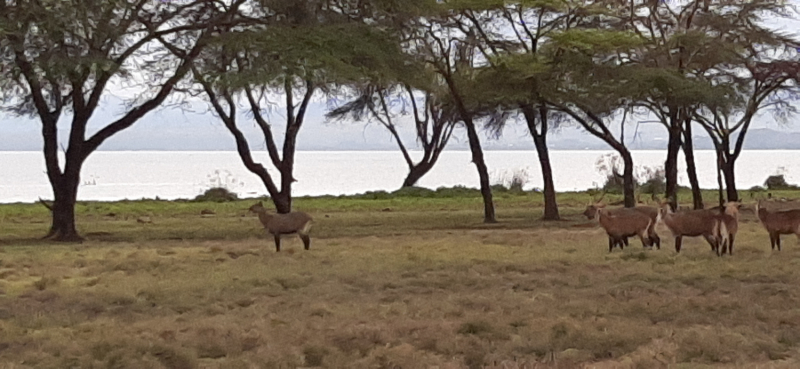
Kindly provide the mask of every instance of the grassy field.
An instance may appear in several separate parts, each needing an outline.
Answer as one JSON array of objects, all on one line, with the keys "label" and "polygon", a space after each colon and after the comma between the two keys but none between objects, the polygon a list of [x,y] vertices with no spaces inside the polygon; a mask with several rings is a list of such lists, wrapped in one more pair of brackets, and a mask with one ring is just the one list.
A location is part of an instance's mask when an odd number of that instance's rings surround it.
[{"label": "grassy field", "polygon": [[[275,254],[271,239],[265,236],[256,217],[245,210],[254,200],[225,203],[142,201],[79,204],[79,229],[88,241],[69,245],[39,242],[49,223],[45,207],[35,204],[0,205],[0,368],[476,368],[800,368],[800,247],[788,236],[782,253],[770,251],[768,235],[745,208],[734,257],[717,258],[701,239],[688,239],[678,256],[664,226],[657,229],[665,241],[661,250],[644,250],[637,239],[623,251],[607,252],[607,240],[598,226],[578,216],[590,197],[586,194],[561,194],[563,221],[542,223],[539,194],[497,193],[498,224],[483,224],[479,196],[425,197],[300,198],[294,206],[315,216],[311,251],[304,251],[299,238],[285,238],[282,251]],[[800,192],[775,195],[800,198]],[[201,210],[212,210],[215,215],[201,216]]]}]

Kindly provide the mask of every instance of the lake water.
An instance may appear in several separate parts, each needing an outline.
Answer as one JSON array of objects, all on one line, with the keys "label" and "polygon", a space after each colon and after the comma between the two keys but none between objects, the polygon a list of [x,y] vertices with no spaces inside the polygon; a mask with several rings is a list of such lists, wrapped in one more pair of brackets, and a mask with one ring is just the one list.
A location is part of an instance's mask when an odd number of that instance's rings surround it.
[{"label": "lake water", "polygon": [[[266,190],[258,178],[245,169],[236,152],[98,151],[91,155],[84,166],[78,200],[109,200],[155,198],[169,199],[192,198],[221,181],[242,197],[266,195]],[[400,152],[386,151],[304,151],[296,154],[294,195],[353,194],[376,190],[394,191],[399,187],[408,171]],[[52,193],[45,172],[43,157],[40,152],[0,152],[0,203],[33,202],[39,198],[52,199]],[[800,151],[763,150],[743,152],[737,163],[737,185],[741,190],[762,184],[768,176],[781,171],[790,183],[800,183]],[[551,158],[557,191],[584,190],[602,184],[604,176],[595,168],[598,158],[613,151],[551,151]],[[430,188],[460,185],[477,188],[479,184],[476,171],[468,151],[445,151],[436,165],[417,185]],[[484,153],[493,183],[501,182],[515,172],[526,171],[528,180],[526,189],[541,188],[542,180],[535,151],[491,151]],[[714,151],[697,151],[696,156],[700,183],[703,188],[716,188],[715,157]],[[633,151],[636,166],[663,166],[665,151]],[[688,185],[682,156],[679,181],[683,185]],[[255,152],[256,159],[266,163],[266,152]],[[422,153],[411,153],[418,158]]]}]

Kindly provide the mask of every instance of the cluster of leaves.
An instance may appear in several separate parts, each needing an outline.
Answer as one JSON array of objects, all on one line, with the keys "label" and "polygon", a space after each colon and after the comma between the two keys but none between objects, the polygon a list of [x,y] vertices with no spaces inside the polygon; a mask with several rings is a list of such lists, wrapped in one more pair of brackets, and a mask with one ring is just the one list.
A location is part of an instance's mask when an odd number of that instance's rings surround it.
[{"label": "cluster of leaves", "polygon": [[[601,187],[604,192],[614,194],[623,194],[623,182],[621,173],[622,161],[619,155],[611,154],[607,154],[599,157],[595,163],[596,170],[604,176],[605,180]],[[637,166],[634,174],[637,188],[639,193],[654,195],[660,194],[664,192],[666,185],[666,177],[664,167]]]},{"label": "cluster of leaves", "polygon": [[798,186],[790,184],[786,181],[784,174],[776,174],[770,176],[766,179],[764,183],[764,187],[769,190],[793,190],[798,189]]},{"label": "cluster of leaves", "polygon": [[194,201],[203,202],[227,202],[236,201],[239,199],[237,194],[223,187],[215,187],[207,190],[202,194],[195,197]]}]

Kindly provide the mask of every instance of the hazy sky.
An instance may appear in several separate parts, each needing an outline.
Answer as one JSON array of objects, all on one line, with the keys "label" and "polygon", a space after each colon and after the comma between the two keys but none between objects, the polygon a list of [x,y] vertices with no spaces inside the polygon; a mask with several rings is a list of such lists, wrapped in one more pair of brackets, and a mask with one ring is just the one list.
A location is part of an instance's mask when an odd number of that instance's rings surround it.
[{"label": "hazy sky", "polygon": [[[104,150],[235,150],[235,144],[231,135],[215,116],[209,113],[204,102],[197,100],[193,105],[192,112],[175,108],[163,108],[150,113],[131,127],[107,140],[99,149]],[[305,123],[298,136],[298,150],[320,150],[395,149],[396,147],[387,131],[379,125],[354,122],[326,122],[324,115],[327,110],[326,101],[321,96],[311,106]],[[0,115],[0,150],[40,150],[42,146],[41,125],[37,120]],[[121,116],[122,110],[121,99],[130,93],[115,88],[112,95],[108,93],[90,122],[90,133]],[[510,124],[498,140],[485,140],[485,148],[513,147],[523,149],[533,148],[526,126],[519,124]],[[243,116],[240,120],[242,128],[251,138],[251,148],[258,150],[264,149],[263,140],[254,124]],[[800,124],[781,125],[766,117],[760,117],[753,128],[767,128],[800,131]],[[800,32],[800,19],[783,19],[770,21],[770,25],[781,30],[794,33]],[[552,139],[587,139],[585,134],[576,129],[565,128]],[[654,125],[642,126],[646,139],[662,137],[666,135],[660,127]],[[449,148],[466,148],[465,132],[458,130]],[[65,145],[68,132],[67,117],[63,117],[59,126],[60,141]],[[276,112],[273,121],[276,134],[281,137],[283,130],[283,116]],[[413,149],[413,134],[407,125],[402,132]],[[794,5],[800,5],[800,0],[793,0]]]}]

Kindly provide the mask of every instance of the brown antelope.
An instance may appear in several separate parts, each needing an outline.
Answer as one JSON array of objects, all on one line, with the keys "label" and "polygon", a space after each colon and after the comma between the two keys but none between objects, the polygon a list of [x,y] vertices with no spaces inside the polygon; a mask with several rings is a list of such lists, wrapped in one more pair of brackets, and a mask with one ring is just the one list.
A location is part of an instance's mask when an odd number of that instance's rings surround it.
[{"label": "brown antelope", "polygon": [[661,211],[661,220],[671,232],[675,240],[675,250],[679,253],[681,249],[683,237],[694,237],[701,236],[711,245],[711,249],[719,255],[719,248],[721,235],[720,228],[723,221],[719,212],[707,209],[689,210],[676,213],[671,210],[668,203],[663,203]]},{"label": "brown antelope", "polygon": [[784,209],[768,210],[764,203],[759,200],[756,204],[756,212],[759,220],[768,232],[770,236],[771,247],[773,251],[777,245],[778,252],[781,250],[781,242],[780,235],[785,234],[795,234],[800,241],[800,209]]},{"label": "brown antelope", "polygon": [[720,221],[718,238],[719,242],[719,246],[716,251],[718,255],[724,254],[728,251],[730,255],[733,255],[733,244],[738,230],[739,210],[741,206],[741,202],[727,202],[724,207],[712,209],[708,209],[711,211],[718,211],[718,216]]},{"label": "brown antelope", "polygon": [[645,247],[651,247],[652,243],[651,239],[648,235],[648,231],[651,227],[653,221],[649,216],[642,212],[629,208],[623,208],[610,210],[606,209],[601,205],[590,205],[584,213],[590,220],[596,218],[600,224],[605,230],[608,236],[609,244],[609,252],[611,252],[616,245],[621,249],[625,249],[623,245],[627,245],[627,237],[638,236]]},{"label": "brown antelope", "polygon": [[[629,210],[634,210],[649,217],[652,221],[647,230],[647,234],[650,246],[655,245],[657,249],[660,249],[661,240],[655,230],[655,227],[658,221],[660,213],[658,208],[646,206],[637,206],[633,208],[627,208],[605,209],[609,214],[613,216],[619,211],[626,212]],[[589,219],[594,219],[598,209],[603,208],[605,205],[598,203],[588,205],[583,214]],[[622,245],[628,246],[628,238],[624,237],[613,245],[619,245],[622,249]]]},{"label": "brown antelope", "polygon": [[282,235],[298,234],[304,244],[306,250],[310,250],[310,240],[309,233],[313,223],[312,217],[306,213],[302,212],[291,212],[287,214],[270,213],[263,206],[261,201],[251,206],[249,210],[257,214],[260,221],[268,233],[273,235],[276,248],[276,252],[280,252],[280,239]]}]

